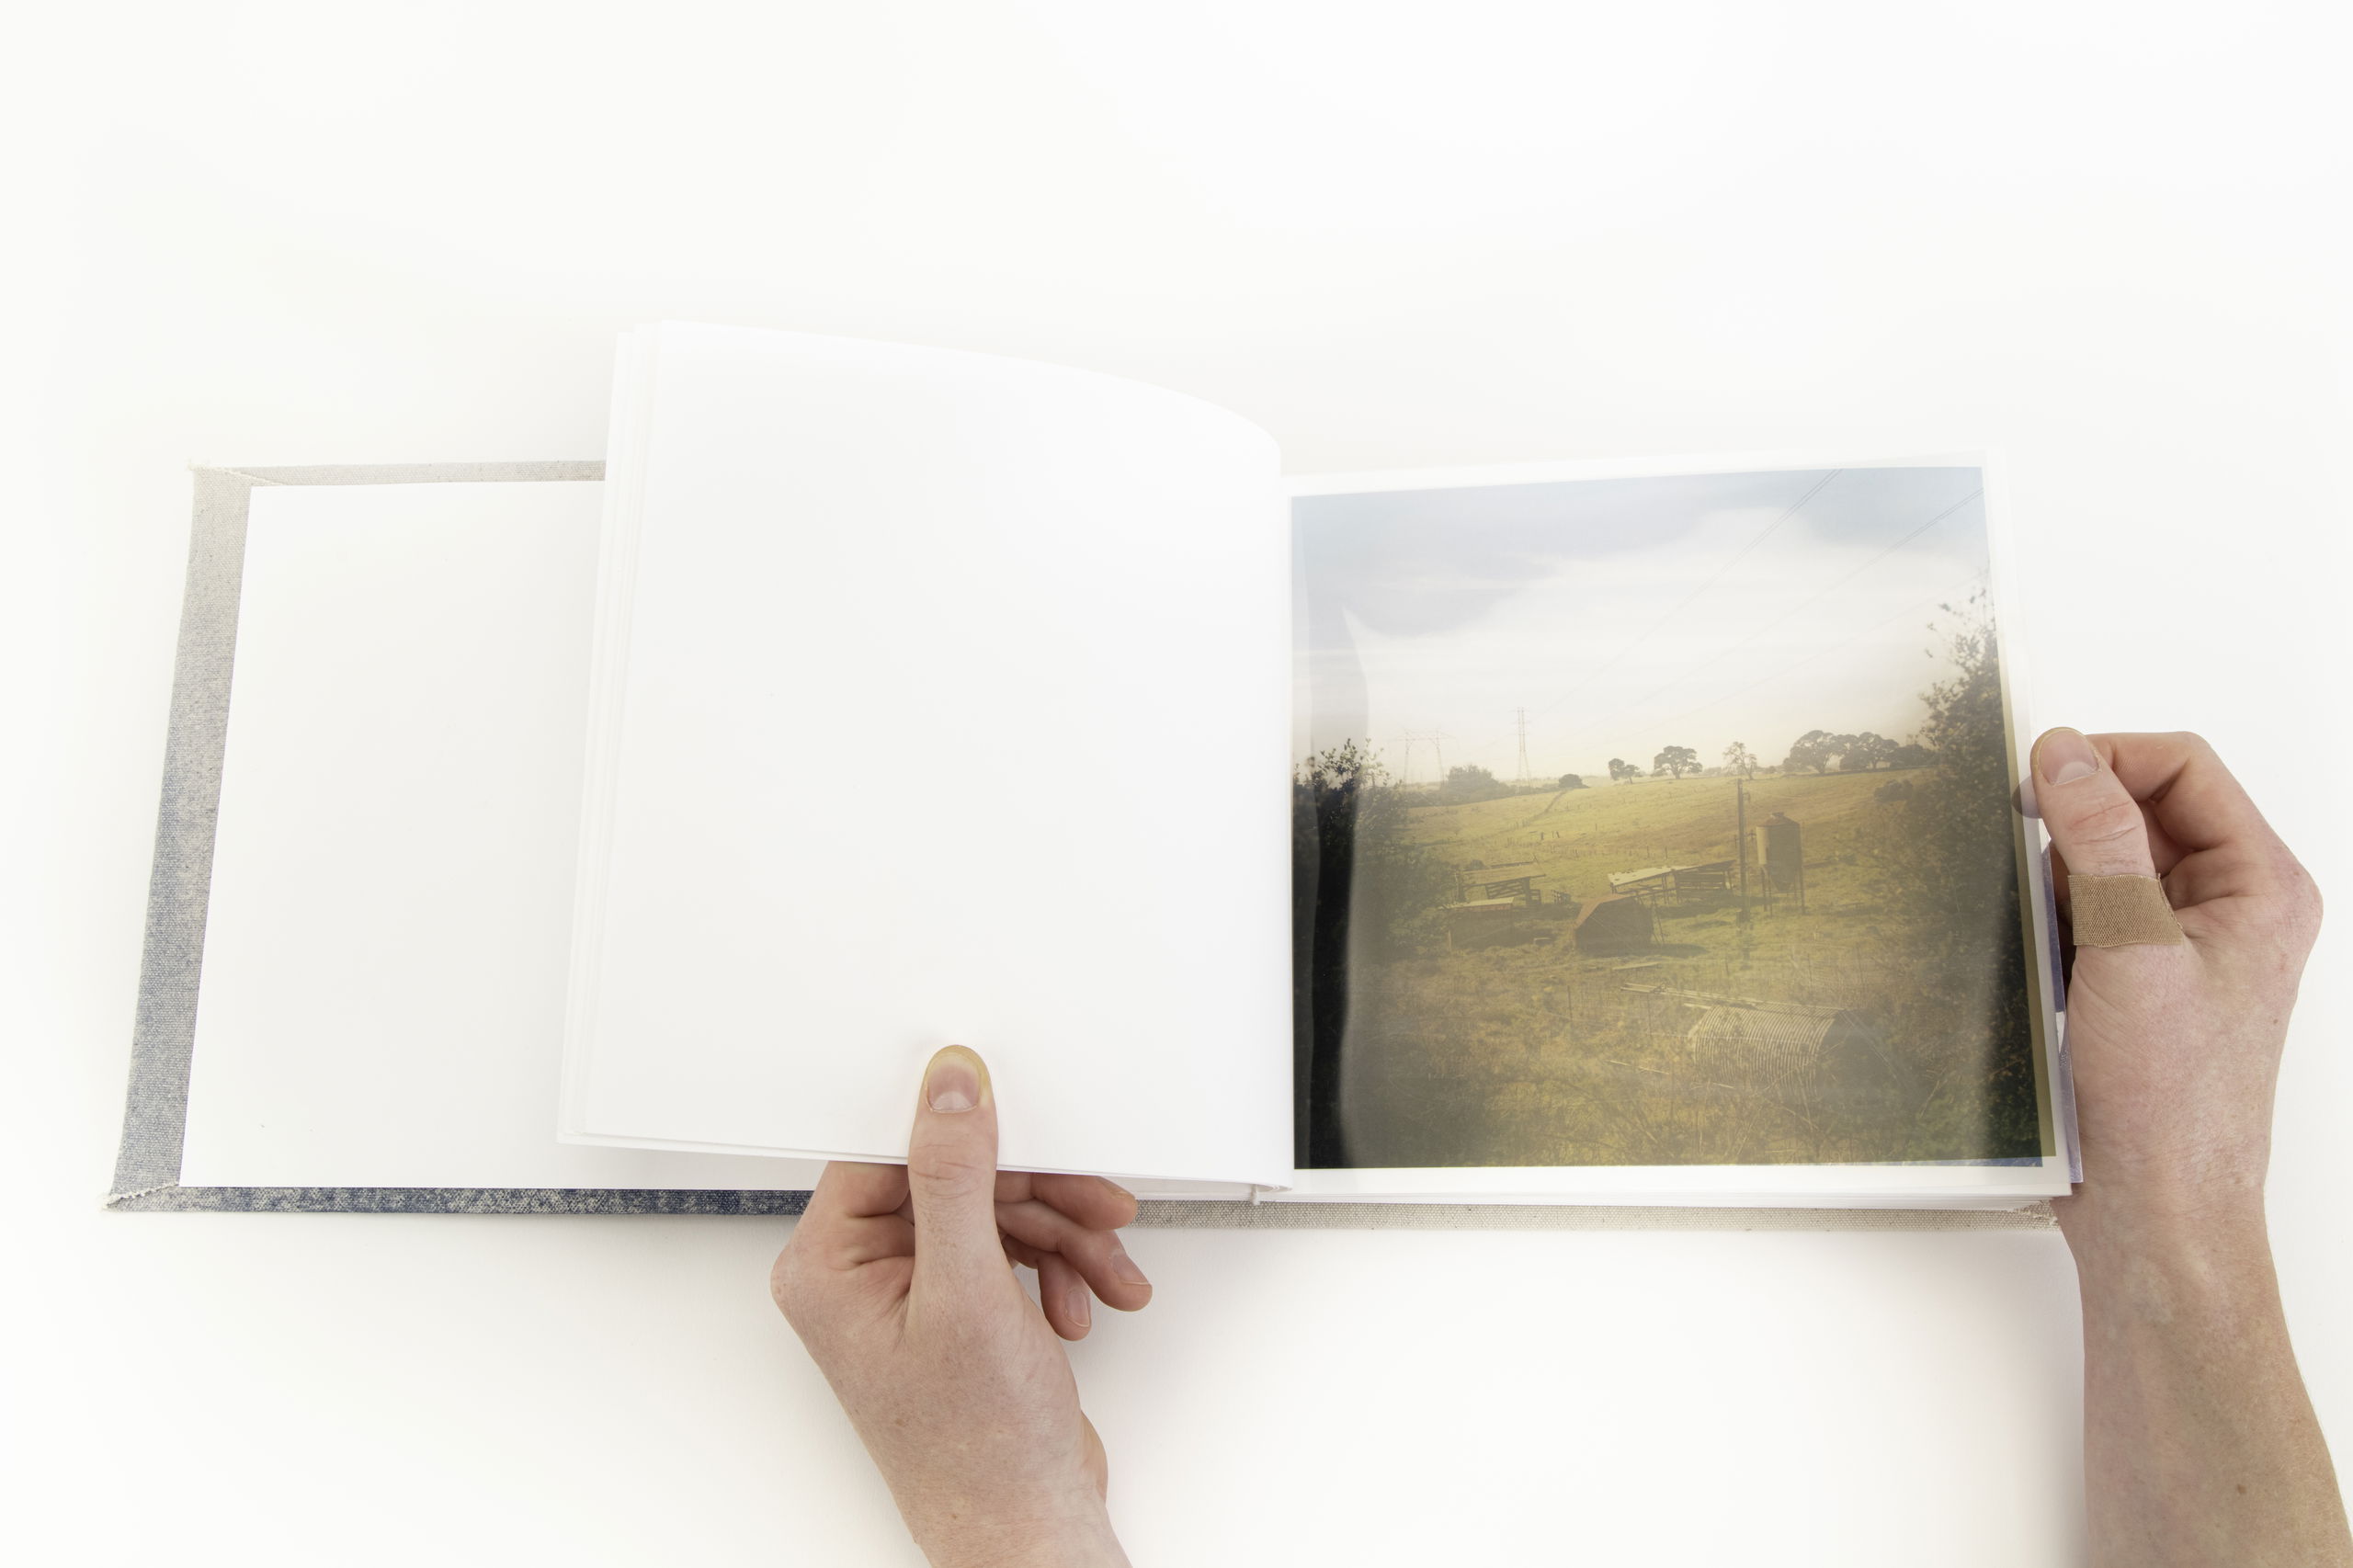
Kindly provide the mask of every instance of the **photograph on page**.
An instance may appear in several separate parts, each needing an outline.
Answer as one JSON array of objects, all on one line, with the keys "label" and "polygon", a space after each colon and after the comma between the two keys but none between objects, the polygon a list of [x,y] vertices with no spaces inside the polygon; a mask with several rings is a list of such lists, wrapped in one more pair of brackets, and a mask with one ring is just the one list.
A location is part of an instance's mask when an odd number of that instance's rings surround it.
[{"label": "photograph on page", "polygon": [[1979,467],[1920,465],[1375,487],[1297,495],[1293,813],[1298,1027],[1295,1127],[1301,1169],[2040,1163],[2052,1150],[2024,843],[2013,806],[2016,719],[2006,695],[1984,479]]}]

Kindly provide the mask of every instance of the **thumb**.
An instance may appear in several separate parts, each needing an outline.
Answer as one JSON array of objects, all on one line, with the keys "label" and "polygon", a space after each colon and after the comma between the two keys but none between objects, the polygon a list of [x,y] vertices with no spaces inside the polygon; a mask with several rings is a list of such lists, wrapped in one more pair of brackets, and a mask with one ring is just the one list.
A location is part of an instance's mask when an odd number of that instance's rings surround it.
[{"label": "thumb", "polygon": [[937,1051],[926,1068],[909,1150],[908,1178],[916,1244],[916,1277],[966,1271],[984,1262],[1000,1267],[1006,1262],[995,1219],[997,1121],[988,1074],[979,1055],[965,1047],[950,1046]]},{"label": "thumb", "polygon": [[2103,876],[2155,874],[2143,812],[2092,739],[2069,727],[2049,731],[2037,741],[2030,758],[2035,778],[2035,803],[2058,855],[2071,875]]}]

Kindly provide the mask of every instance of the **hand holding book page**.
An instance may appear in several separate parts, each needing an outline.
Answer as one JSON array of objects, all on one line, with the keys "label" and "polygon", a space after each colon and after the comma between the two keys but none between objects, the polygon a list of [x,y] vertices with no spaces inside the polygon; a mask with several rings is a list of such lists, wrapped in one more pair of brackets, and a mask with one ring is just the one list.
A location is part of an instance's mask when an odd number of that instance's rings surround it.
[{"label": "hand holding book page", "polygon": [[2190,734],[2084,734],[2063,728],[2040,738],[2024,801],[2048,826],[2063,909],[2075,879],[2160,876],[2179,927],[2146,921],[2133,941],[2075,948],[2067,1031],[2076,1075],[2085,1178],[2075,1195],[2053,1202],[2080,1271],[2086,1333],[2086,1489],[2096,1563],[2353,1562],[2326,1447],[2298,1374],[2272,1272],[2262,1201],[2276,1080],[2287,1020],[2321,915],[2313,882],[2210,748]]},{"label": "hand holding book page", "polygon": [[[2059,1210],[2082,1275],[2086,1345],[2086,1481],[2095,1563],[2353,1562],[2328,1454],[2294,1367],[2263,1237],[2260,1192],[2280,1034],[2319,914],[2311,881],[2204,744],[2188,736],[2086,736],[2063,729],[2042,738],[2021,804],[2043,815],[2067,873],[2093,877],[2165,874],[2188,939],[2079,949],[2073,1028],[2080,1061],[2090,1181]],[[773,1272],[774,1296],[841,1398],[931,1562],[1125,1562],[1102,1507],[1106,1458],[1052,1336],[1085,1333],[1087,1284],[1114,1306],[1140,1306],[1147,1292],[1109,1234],[1133,1205],[1083,1177],[991,1178],[995,1105],[979,1063],[953,1050],[934,1059],[905,1167],[834,1165]],[[1043,1315],[1015,1287],[1006,1258],[1039,1268]]]},{"label": "hand holding book page", "polygon": [[[1143,1307],[1152,1289],[1120,1247],[1115,1229],[1135,1217],[1134,1199],[1094,1176],[997,1175],[997,1108],[987,1069],[972,1052],[951,1047],[938,1053],[926,1072],[905,1165],[831,1164],[771,1274],[772,1295],[831,1383],[891,1488],[912,1533],[934,1563],[1124,1563],[1104,1509],[1108,1460],[1056,1337],[1075,1341],[1087,1332],[1090,1293],[1124,1311]],[[1042,1313],[1016,1282],[1007,1260],[1038,1269]]]}]

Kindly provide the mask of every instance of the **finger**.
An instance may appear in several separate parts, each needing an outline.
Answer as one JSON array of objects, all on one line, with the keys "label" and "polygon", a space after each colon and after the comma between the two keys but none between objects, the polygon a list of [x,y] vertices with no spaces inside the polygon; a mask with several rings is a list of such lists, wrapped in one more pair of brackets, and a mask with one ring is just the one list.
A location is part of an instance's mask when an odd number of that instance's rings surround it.
[{"label": "finger", "polygon": [[1089,1330],[1091,1320],[1091,1292],[1077,1270],[1062,1256],[1051,1252],[1039,1255],[1040,1300],[1048,1322],[1061,1338],[1073,1341],[1083,1338]]},{"label": "finger", "polygon": [[2103,744],[2117,778],[2135,799],[2148,803],[2171,836],[2187,849],[2212,848],[2228,842],[2256,839],[2276,840],[2276,835],[2238,780],[2202,737],[2192,733],[2106,733],[2090,738]]},{"label": "finger", "polygon": [[2150,804],[2143,800],[2142,806],[2144,826],[2149,840],[2154,864],[2159,876],[2164,878],[2190,853],[2171,835]]},{"label": "finger", "polygon": [[1137,1311],[1150,1301],[1153,1289],[1148,1279],[1127,1254],[1116,1233],[1082,1226],[1059,1210],[1039,1200],[997,1207],[997,1221],[1003,1232],[1041,1253],[1057,1255],[1076,1268],[1105,1303],[1121,1311]]},{"label": "finger", "polygon": [[2195,733],[2102,735],[2093,739],[2105,744],[2117,778],[2143,805],[2154,833],[2181,851],[2173,866],[2159,861],[2178,901],[2202,903],[2222,897],[2271,893],[2297,877],[2292,855],[2211,745]]},{"label": "finger", "polygon": [[2090,738],[2073,729],[2060,728],[2045,733],[2034,745],[2031,760],[2036,784],[2036,802],[2058,858],[2073,875],[2155,875],[2142,808],[2114,773]]},{"label": "finger", "polygon": [[[1040,1199],[1083,1225],[1104,1230],[1115,1230],[1132,1222],[1137,1213],[1137,1201],[1131,1193],[1111,1182],[1097,1176],[1059,1174],[1039,1174],[1031,1179],[1032,1190],[1020,1196]],[[1000,1202],[1008,1199],[1001,1183],[999,1194]]]},{"label": "finger", "polygon": [[[2193,886],[2199,868],[2199,856],[2187,851],[2167,835],[2162,824],[2154,818],[2150,806],[2143,801],[2142,811],[2154,869],[2177,904],[2199,902],[2202,895],[2184,891]],[[2064,857],[2054,849],[2050,856],[2053,877],[2052,885],[2063,915],[2070,906]],[[2103,738],[2095,736],[2096,745]]]},{"label": "finger", "polygon": [[794,1244],[830,1268],[846,1269],[887,1257],[911,1255],[914,1231],[904,1211],[908,1190],[904,1166],[847,1162],[829,1162],[796,1228]]},{"label": "finger", "polygon": [[995,1211],[997,1125],[987,1072],[977,1053],[952,1045],[937,1052],[927,1066],[911,1138],[907,1173],[916,1244],[918,1290],[926,1279],[977,1278],[977,1270],[1004,1270]]},{"label": "finger", "polygon": [[902,1209],[908,1198],[907,1167],[898,1165],[835,1161],[827,1163],[805,1211],[804,1221],[835,1216],[857,1218],[890,1214]]}]

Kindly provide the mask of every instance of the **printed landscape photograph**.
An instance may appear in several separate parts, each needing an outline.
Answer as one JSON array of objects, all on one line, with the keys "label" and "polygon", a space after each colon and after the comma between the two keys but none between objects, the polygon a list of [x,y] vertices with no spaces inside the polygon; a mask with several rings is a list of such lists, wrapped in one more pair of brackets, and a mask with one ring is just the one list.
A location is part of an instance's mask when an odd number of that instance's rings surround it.
[{"label": "printed landscape photograph", "polygon": [[1298,1163],[1306,1169],[2035,1160],[2051,1147],[2038,1062],[2040,996],[2022,912],[2024,879],[1981,472],[1973,467],[1868,467],[1348,493],[1294,498],[1297,618],[1293,796]]}]

